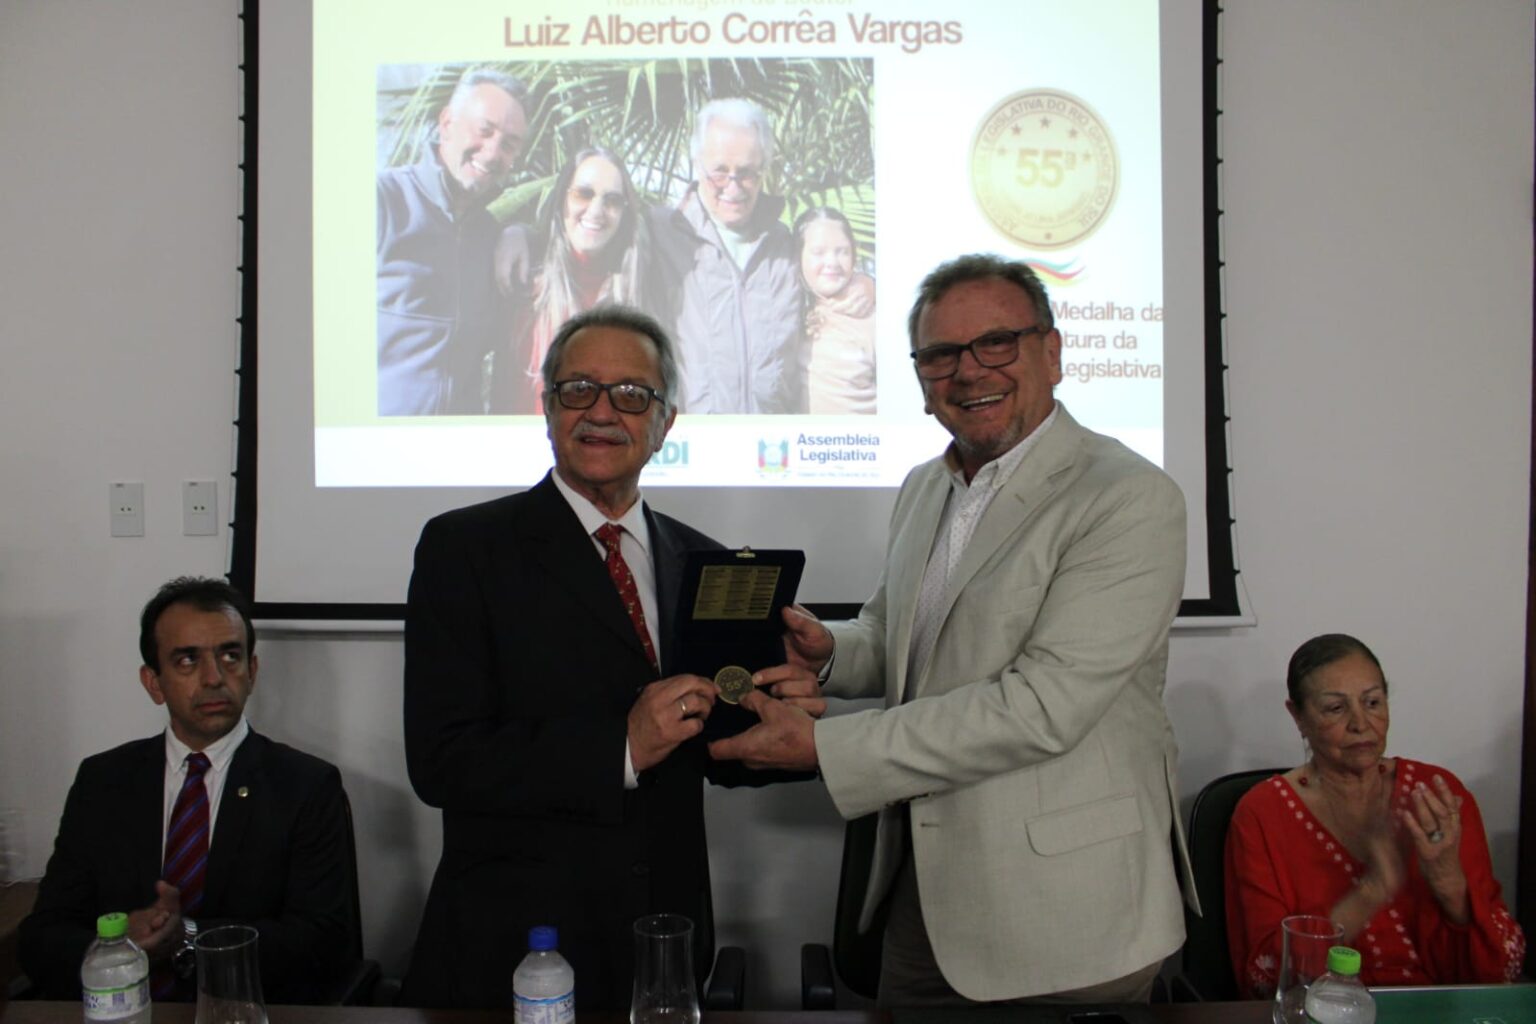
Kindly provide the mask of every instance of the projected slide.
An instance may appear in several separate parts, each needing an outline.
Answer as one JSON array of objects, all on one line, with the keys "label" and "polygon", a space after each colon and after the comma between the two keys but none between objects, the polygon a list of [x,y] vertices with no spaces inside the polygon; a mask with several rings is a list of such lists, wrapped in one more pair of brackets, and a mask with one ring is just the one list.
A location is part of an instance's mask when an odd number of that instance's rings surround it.
[{"label": "projected slide", "polygon": [[941,451],[948,437],[925,412],[909,356],[906,319],[918,281],[941,260],[982,250],[1030,261],[1047,283],[1062,344],[1064,379],[1057,392],[1078,419],[1164,464],[1164,161],[1156,0],[1085,0],[1076,3],[742,2],[611,0],[428,3],[315,0],[313,30],[313,248],[314,484],[319,487],[531,486],[550,466],[538,372],[552,335],[565,318],[602,301],[623,300],[652,312],[677,341],[683,367],[676,426],[642,478],[644,487],[896,487],[911,467]]}]

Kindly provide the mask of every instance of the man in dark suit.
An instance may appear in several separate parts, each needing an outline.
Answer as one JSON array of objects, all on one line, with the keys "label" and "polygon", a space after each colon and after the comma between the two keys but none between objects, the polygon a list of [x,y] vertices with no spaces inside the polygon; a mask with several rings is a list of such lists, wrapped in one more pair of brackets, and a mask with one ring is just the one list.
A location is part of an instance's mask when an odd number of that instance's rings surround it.
[{"label": "man in dark suit", "polygon": [[[529,491],[447,513],[426,524],[417,547],[406,612],[404,734],[410,779],[421,799],[443,810],[443,847],[401,999],[412,1006],[510,1007],[510,978],[531,925],[557,926],[560,950],[574,967],[579,1010],[618,1009],[630,1003],[634,919],[652,912],[676,912],[709,927],[709,882],[700,779],[731,783],[748,775],[711,766],[699,736],[717,694],[711,681],[693,674],[659,678],[675,660],[670,627],[685,551],[721,545],[641,502],[638,478],[675,419],[678,372],[672,342],[654,319],[611,305],[577,316],[557,333],[543,366],[546,417],[555,470]],[[696,943],[697,970],[707,970],[708,942]]]},{"label": "man in dark suit", "polygon": [[345,796],[336,767],[252,731],[242,711],[258,677],[254,633],[244,597],[223,581],[184,577],[166,583],[144,608],[141,619],[141,683],[153,701],[168,708],[169,724],[165,733],[119,746],[83,761],[67,799],[58,834],[32,914],[20,925],[20,962],[46,999],[79,999],[79,969],[101,913],[129,912],[129,936],[150,955],[156,999],[189,998],[196,993],[186,974],[183,949],[191,933],[237,922],[258,928],[262,984],[269,1002],[307,1002],[353,949],[357,925],[351,895],[353,871]]}]

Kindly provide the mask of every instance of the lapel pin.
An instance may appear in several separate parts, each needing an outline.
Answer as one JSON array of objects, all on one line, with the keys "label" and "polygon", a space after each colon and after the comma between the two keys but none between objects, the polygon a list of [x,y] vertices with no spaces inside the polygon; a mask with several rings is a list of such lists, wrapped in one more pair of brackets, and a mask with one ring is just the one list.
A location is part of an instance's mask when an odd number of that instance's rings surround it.
[{"label": "lapel pin", "polygon": [[245,786],[240,786],[237,791],[237,796],[242,799],[243,799],[249,796],[249,788]]}]

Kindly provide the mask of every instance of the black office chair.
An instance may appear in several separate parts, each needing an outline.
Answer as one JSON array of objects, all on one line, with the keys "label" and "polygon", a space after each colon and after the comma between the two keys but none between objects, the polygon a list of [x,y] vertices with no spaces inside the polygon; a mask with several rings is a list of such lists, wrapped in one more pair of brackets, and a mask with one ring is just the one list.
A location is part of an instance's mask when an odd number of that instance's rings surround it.
[{"label": "black office chair", "polygon": [[[744,947],[726,946],[715,950],[712,969],[704,987],[701,1010],[741,1011],[744,1007],[746,957]],[[696,929],[695,938],[707,950],[714,949],[714,934],[712,896],[710,888],[705,886],[703,920]]]},{"label": "black office chair", "polygon": [[834,977],[841,979],[846,987],[861,996],[874,999],[878,991],[883,937],[886,923],[886,909],[880,908],[867,933],[858,933],[858,922],[871,868],[875,846],[877,814],[869,814],[846,823],[835,913],[832,947],[818,943],[803,944],[801,952],[802,1008],[806,1010],[828,1010],[836,1008]]},{"label": "black office chair", "polygon": [[1255,784],[1287,770],[1279,767],[1231,773],[1208,783],[1197,796],[1191,809],[1187,838],[1191,867],[1202,915],[1196,915],[1185,906],[1186,941],[1182,952],[1180,973],[1173,981],[1173,997],[1175,1002],[1235,1000],[1239,998],[1231,963],[1225,915],[1224,855],[1228,825],[1238,802]]}]

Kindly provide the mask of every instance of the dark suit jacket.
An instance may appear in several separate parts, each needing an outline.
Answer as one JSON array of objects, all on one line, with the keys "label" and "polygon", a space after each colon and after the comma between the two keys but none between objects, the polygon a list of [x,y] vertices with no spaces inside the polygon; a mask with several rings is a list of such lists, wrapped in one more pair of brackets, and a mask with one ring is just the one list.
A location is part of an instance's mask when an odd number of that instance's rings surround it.
[{"label": "dark suit jacket", "polygon": [[[238,748],[230,764],[210,846],[202,908],[195,918],[203,931],[227,923],[252,924],[258,929],[262,985],[268,1002],[302,1002],[354,952],[357,924],[351,905],[352,878],[347,813],[339,771],[330,764],[252,731]],[[138,910],[153,903],[162,865],[165,749],[162,734],[92,756],[82,763],[68,796],[55,845],[32,914],[20,925],[20,960],[27,975],[49,999],[79,999],[79,969],[100,913]]]},{"label": "dark suit jacket", "polygon": [[[575,969],[577,1006],[583,1011],[629,1006],[634,919],[651,912],[681,912],[696,922],[696,961],[705,970],[713,947],[701,780],[762,783],[737,765],[716,766],[697,739],[683,745],[661,764],[641,774],[637,790],[623,788],[627,715],[640,689],[656,678],[603,563],[570,506],[548,477],[527,492],[447,513],[428,522],[417,545],[406,613],[404,712],[407,765],[417,795],[443,812],[443,854],[429,895],[402,998],[407,1005],[491,1007],[512,1006],[511,972],[525,951],[529,927],[545,923],[559,928],[559,948]],[[663,667],[673,663],[670,626],[686,549],[721,547],[698,531],[647,509],[657,585]]]}]

